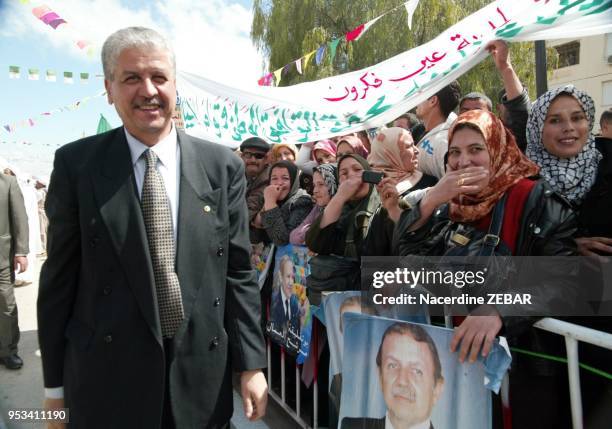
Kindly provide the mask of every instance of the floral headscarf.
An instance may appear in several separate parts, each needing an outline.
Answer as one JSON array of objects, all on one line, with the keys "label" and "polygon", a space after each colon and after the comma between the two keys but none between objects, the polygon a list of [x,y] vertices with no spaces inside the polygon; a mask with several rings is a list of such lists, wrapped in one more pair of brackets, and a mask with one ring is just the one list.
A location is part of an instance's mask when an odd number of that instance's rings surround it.
[{"label": "floral headscarf", "polygon": [[368,151],[359,137],[352,135],[342,136],[338,141],[337,144],[338,147],[342,142],[348,143],[353,149],[355,153],[365,159],[367,159],[368,155]]},{"label": "floral headscarf", "polygon": [[335,143],[331,140],[321,140],[316,142],[312,149],[311,155],[312,159],[316,161],[315,154],[316,151],[319,150],[323,151],[335,157],[337,152]]},{"label": "floral headscarf", "polygon": [[322,164],[313,168],[313,172],[318,172],[322,176],[329,193],[330,197],[334,196],[336,192],[338,187],[337,176],[337,164],[332,163],[330,164]]},{"label": "floral headscarf", "polygon": [[[526,153],[528,157],[541,167],[541,174],[555,191],[567,198],[571,203],[580,204],[595,182],[599,163],[602,157],[601,153],[597,150],[592,132],[595,118],[595,109],[593,100],[588,94],[577,89],[572,85],[567,85],[550,90],[538,98],[533,105],[527,123],[527,142]],[[579,153],[571,158],[560,158],[549,153],[543,145],[542,137],[545,120],[551,104],[555,98],[562,94],[567,94],[573,97],[578,101],[586,115],[589,122],[589,134],[587,142]]]},{"label": "floral headscarf", "polygon": [[422,178],[422,173],[417,170],[418,162],[416,154],[409,160],[405,143],[400,139],[403,135],[412,140],[410,133],[403,128],[395,127],[380,130],[371,146],[371,152],[368,158],[368,163],[374,168],[384,168],[385,173],[397,181],[396,187],[399,193],[402,194],[414,186]]},{"label": "floral headscarf", "polygon": [[457,129],[468,123],[470,128],[478,130],[484,138],[490,159],[490,175],[489,184],[476,195],[462,195],[450,202],[450,216],[452,220],[462,222],[474,222],[486,216],[509,188],[524,178],[536,175],[540,168],[526,157],[519,149],[511,132],[507,130],[499,118],[490,112],[481,110],[473,110],[461,114],[454,123],[449,131],[449,146]]}]

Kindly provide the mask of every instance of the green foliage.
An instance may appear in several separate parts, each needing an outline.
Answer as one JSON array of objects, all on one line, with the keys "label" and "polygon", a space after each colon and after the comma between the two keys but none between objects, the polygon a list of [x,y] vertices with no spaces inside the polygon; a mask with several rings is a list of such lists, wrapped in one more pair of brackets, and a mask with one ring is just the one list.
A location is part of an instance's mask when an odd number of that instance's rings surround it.
[{"label": "green foliage", "polygon": [[[405,0],[254,0],[251,37],[255,45],[266,57],[269,71],[274,71],[316,49],[323,44],[340,37],[357,26],[370,20],[394,8],[398,8],[378,21],[356,42],[347,44],[344,40],[339,43],[333,65],[329,59],[329,44],[323,62],[317,66],[313,54],[303,75],[298,74],[294,65],[290,65],[288,72],[283,74],[281,87],[319,79],[364,68],[373,65],[427,42],[458,21],[488,4],[489,0],[421,0],[412,19],[412,29],[408,29],[406,9],[402,6]],[[462,92],[481,91],[496,101],[498,92],[503,86],[491,59],[487,59],[460,78]],[[513,66],[532,96],[535,97],[535,62],[533,43],[513,43],[510,52]],[[556,62],[556,51],[549,49],[549,70]]]}]

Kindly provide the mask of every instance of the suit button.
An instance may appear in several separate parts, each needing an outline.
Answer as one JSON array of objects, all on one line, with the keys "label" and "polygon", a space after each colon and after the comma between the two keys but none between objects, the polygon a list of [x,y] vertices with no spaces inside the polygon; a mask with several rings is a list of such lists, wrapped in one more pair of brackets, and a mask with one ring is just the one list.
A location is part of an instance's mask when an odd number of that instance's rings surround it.
[{"label": "suit button", "polygon": [[112,335],[106,335],[104,338],[104,342],[107,343],[112,343],[113,340]]},{"label": "suit button", "polygon": [[216,307],[220,305],[220,298],[218,297],[216,297],[214,301],[214,306]]},{"label": "suit button", "polygon": [[210,347],[213,348],[217,347],[219,345],[219,341],[218,337],[213,337],[212,341],[211,339]]},{"label": "suit button", "polygon": [[103,290],[103,295],[107,296],[111,294],[111,290],[113,290],[109,287],[105,287]]},{"label": "suit button", "polygon": [[218,257],[222,257],[224,254],[224,249],[222,247],[218,247],[217,251],[217,255]]}]

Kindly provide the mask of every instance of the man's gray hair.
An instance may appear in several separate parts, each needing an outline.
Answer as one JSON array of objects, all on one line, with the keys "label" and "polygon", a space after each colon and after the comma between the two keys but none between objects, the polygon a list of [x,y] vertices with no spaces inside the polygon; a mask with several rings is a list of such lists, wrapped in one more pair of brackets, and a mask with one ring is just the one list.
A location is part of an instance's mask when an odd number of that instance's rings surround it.
[{"label": "man's gray hair", "polygon": [[176,74],[176,64],[174,51],[166,39],[159,33],[151,29],[143,27],[128,27],[119,30],[110,35],[106,40],[102,48],[101,57],[105,79],[112,81],[114,78],[113,74],[118,58],[122,51],[128,48],[141,47],[162,49],[168,52],[169,58],[174,74]]},{"label": "man's gray hair", "polygon": [[459,105],[460,106],[462,105],[463,101],[468,100],[483,100],[486,104],[490,112],[493,108],[491,99],[486,95],[482,93],[478,92],[470,92],[461,98]]}]

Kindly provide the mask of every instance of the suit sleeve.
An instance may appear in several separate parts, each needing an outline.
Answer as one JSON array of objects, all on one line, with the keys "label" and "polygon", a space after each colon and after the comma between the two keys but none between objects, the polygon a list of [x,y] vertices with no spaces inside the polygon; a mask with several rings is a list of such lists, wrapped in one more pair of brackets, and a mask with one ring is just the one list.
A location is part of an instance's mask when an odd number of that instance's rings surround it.
[{"label": "suit sleeve", "polygon": [[64,160],[59,150],[56,154],[45,207],[49,221],[48,234],[47,259],[41,270],[37,305],[38,333],[43,369],[44,386],[48,388],[62,386],[65,346],[64,334],[67,323],[70,318],[77,289],[78,275],[80,267],[80,234],[76,193],[74,181],[70,179]]},{"label": "suit sleeve", "polygon": [[260,295],[255,275],[250,263],[250,248],[248,230],[248,213],[245,196],[246,190],[246,183],[243,166],[240,162],[238,167],[232,172],[228,192],[229,228],[229,250],[227,275],[225,320],[226,330],[228,334],[232,365],[235,371],[243,371],[263,368],[267,365],[265,351],[265,345],[260,323],[261,313]]},{"label": "suit sleeve", "polygon": [[11,222],[11,234],[13,245],[13,253],[19,255],[27,255],[29,252],[29,236],[28,219],[23,196],[16,180],[14,179],[10,181],[9,194],[9,198]]}]

